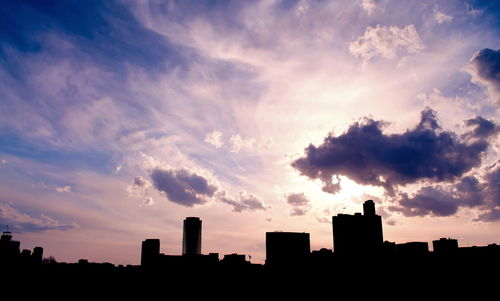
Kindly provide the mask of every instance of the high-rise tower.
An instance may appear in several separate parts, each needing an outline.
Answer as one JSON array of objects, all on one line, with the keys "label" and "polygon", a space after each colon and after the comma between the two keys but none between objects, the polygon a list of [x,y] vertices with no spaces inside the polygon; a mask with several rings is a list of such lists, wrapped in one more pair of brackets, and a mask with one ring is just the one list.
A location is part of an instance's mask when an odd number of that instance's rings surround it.
[{"label": "high-rise tower", "polygon": [[201,247],[202,221],[197,217],[188,217],[184,220],[183,229],[183,242],[182,255],[192,255],[201,254]]},{"label": "high-rise tower", "polygon": [[372,200],[368,200],[363,205],[363,210],[364,214],[358,213],[353,215],[341,214],[333,217],[332,220],[334,247],[335,253],[343,255],[366,255],[379,253],[381,249],[383,241],[382,221],[380,216],[375,214],[375,205]]},{"label": "high-rise tower", "polygon": [[147,239],[142,242],[141,261],[141,266],[146,267],[151,267],[157,264],[160,252],[160,240],[158,239]]}]

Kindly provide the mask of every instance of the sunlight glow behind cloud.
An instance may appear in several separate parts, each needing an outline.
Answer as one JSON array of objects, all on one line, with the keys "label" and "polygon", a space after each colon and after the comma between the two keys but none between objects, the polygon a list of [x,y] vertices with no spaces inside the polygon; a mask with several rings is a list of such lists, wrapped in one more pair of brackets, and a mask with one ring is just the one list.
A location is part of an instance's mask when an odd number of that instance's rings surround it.
[{"label": "sunlight glow behind cloud", "polygon": [[[492,200],[497,190],[489,186],[495,181],[500,145],[497,136],[482,137],[473,131],[486,120],[498,124],[499,85],[498,80],[498,4],[481,1],[314,1],[117,1],[95,2],[62,1],[54,8],[35,1],[8,1],[0,13],[3,23],[0,38],[0,129],[0,186],[9,216],[28,216],[36,232],[27,243],[52,239],[52,244],[69,248],[77,237],[86,243],[77,244],[89,259],[96,256],[87,237],[98,237],[105,258],[121,254],[123,263],[137,262],[138,255],[120,251],[118,236],[132,246],[146,237],[161,237],[169,253],[176,253],[184,216],[200,216],[210,228],[212,239],[205,245],[213,251],[263,254],[262,234],[272,228],[313,233],[314,246],[331,247],[330,215],[356,210],[365,197],[374,198],[400,232],[389,230],[389,239],[396,240],[415,235],[439,235],[429,227],[428,215],[437,216],[443,230],[451,228],[472,238],[472,227],[484,227],[477,239],[487,242],[498,235],[499,205]],[[363,180],[345,172],[326,181],[302,176],[289,165],[305,155],[304,149],[311,145],[328,147],[325,137],[341,137],[359,120],[385,121],[380,148],[415,130],[427,105],[438,112],[440,127],[425,133],[441,138],[449,134],[450,147],[468,147],[479,140],[489,142],[463,158],[458,151],[443,154],[449,161],[469,164],[455,173],[439,165],[419,182],[396,178],[388,170]],[[413,159],[409,156],[392,170],[397,174]],[[392,200],[384,190],[389,184],[399,189]],[[249,237],[230,246],[227,242],[243,233]],[[480,196],[483,203],[474,206],[470,195]],[[352,155],[364,152],[351,148],[341,154]],[[367,171],[375,156],[358,169]],[[442,171],[442,182],[427,183],[438,178],[437,171]],[[47,233],[59,230],[60,234],[55,240]],[[67,260],[69,253],[53,253]],[[397,153],[398,146],[385,149]],[[77,222],[79,227],[63,227]],[[410,139],[399,147],[410,146]],[[445,206],[459,198],[460,202]]]}]

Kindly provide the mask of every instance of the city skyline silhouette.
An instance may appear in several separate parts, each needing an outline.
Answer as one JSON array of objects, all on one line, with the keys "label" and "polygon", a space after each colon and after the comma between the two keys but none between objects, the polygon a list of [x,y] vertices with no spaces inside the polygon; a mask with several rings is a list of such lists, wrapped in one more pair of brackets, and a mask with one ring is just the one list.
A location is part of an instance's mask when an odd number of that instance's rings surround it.
[{"label": "city skyline silhouette", "polygon": [[[495,277],[491,277],[500,267],[500,245],[492,244],[485,246],[459,247],[457,239],[443,238],[433,241],[433,251],[429,250],[428,242],[416,242],[396,243],[382,240],[383,236],[380,217],[376,213],[374,202],[370,199],[363,204],[364,214],[357,213],[353,215],[341,214],[332,217],[333,250],[325,248],[310,251],[310,233],[276,231],[265,233],[266,245],[266,264],[251,263],[251,255],[233,253],[225,255],[221,258],[219,253],[202,254],[202,220],[198,217],[188,217],[184,220],[183,255],[169,255],[160,252],[160,238],[148,238],[142,241],[140,265],[115,265],[109,262],[97,263],[82,259],[73,263],[59,262],[52,257],[43,258],[43,247],[35,247],[32,252],[27,249],[20,250],[20,242],[13,240],[11,232],[5,231],[0,240],[0,274],[8,276],[6,284],[16,286],[22,278],[25,285],[40,286],[56,282],[65,286],[49,294],[53,296],[65,295],[85,285],[85,293],[99,292],[116,296],[130,296],[130,293],[157,294],[161,292],[178,293],[196,289],[191,294],[202,296],[233,296],[247,289],[247,283],[255,286],[250,294],[273,293],[281,296],[300,293],[311,293],[325,297],[326,291],[310,291],[315,287],[329,288],[345,294],[359,286],[361,280],[365,290],[361,294],[373,297],[384,295],[379,289],[388,281],[402,289],[414,289],[415,285],[420,286],[414,293],[418,295],[431,293],[436,296],[456,294],[446,287],[450,285],[466,285],[462,292],[481,294],[476,291],[478,287],[495,283]],[[292,289],[291,284],[298,281],[301,285]],[[191,246],[185,247],[188,240],[194,242]],[[46,291],[37,295],[46,296]]]},{"label": "city skyline silhouette", "polygon": [[[363,203],[363,214],[357,213],[350,215],[342,213],[332,217],[332,233],[333,249],[324,247],[319,250],[311,250],[310,243],[310,233],[277,231],[265,233],[266,247],[266,259],[264,265],[282,267],[298,265],[307,265],[318,260],[333,259],[335,255],[339,258],[387,258],[397,256],[405,258],[420,259],[431,254],[439,258],[454,257],[460,255],[464,257],[488,254],[495,256],[500,263],[500,246],[494,243],[484,246],[460,247],[457,239],[443,237],[432,241],[433,250],[430,251],[428,242],[420,242],[414,241],[397,243],[383,240],[383,230],[381,217],[376,214],[375,202],[368,200]],[[160,253],[161,243],[159,238],[148,238],[142,241],[140,267],[154,270],[165,269],[187,265],[198,265],[203,266],[212,264],[223,263],[231,265],[251,264],[252,254],[239,254],[235,253],[227,254],[220,261],[218,253],[203,254],[201,249],[202,239],[202,220],[198,217],[187,217],[184,221],[182,255],[166,254]],[[11,231],[4,231],[0,241],[0,257],[2,265],[14,267],[21,264],[34,266],[38,265],[58,262],[54,257],[43,258],[43,248],[38,246],[31,250],[21,248],[20,242],[14,240]],[[79,259],[77,264],[89,264],[88,259]],[[111,262],[104,264],[114,266]]]},{"label": "city skyline silhouette", "polygon": [[[500,241],[500,1],[474,0],[254,0],[105,0],[0,0],[0,234],[5,230],[4,246],[23,270],[54,273],[65,283],[64,274],[96,274],[104,282],[111,274],[131,281],[142,276],[161,287],[162,276],[175,283],[197,275],[188,271],[202,270],[199,278],[217,280],[209,274],[252,274],[247,290],[264,280],[297,278],[309,283],[302,275],[318,275],[341,282],[375,278],[381,282],[404,281],[395,275],[417,270],[438,282],[440,268],[462,275],[458,265],[473,271],[472,258],[485,266],[496,266],[491,256]],[[176,271],[185,278],[175,280]]]}]

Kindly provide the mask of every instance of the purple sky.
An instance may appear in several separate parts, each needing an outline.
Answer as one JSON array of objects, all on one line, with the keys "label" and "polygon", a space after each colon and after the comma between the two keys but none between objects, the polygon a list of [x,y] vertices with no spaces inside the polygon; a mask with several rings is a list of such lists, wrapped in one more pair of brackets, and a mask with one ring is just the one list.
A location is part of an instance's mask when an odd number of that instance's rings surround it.
[{"label": "purple sky", "polygon": [[266,230],[310,232],[312,249],[332,248],[331,215],[360,212],[365,199],[375,199],[378,214],[384,217],[384,239],[397,242],[428,241],[449,236],[458,239],[461,246],[500,243],[500,145],[498,124],[500,95],[500,5],[494,1],[405,1],[387,0],[327,1],[2,1],[0,8],[0,224],[7,225],[23,248],[44,247],[46,256],[53,255],[59,260],[73,262],[80,258],[123,264],[139,264],[141,240],[160,237],[162,253],[181,254],[182,220],[189,215],[203,219],[203,252],[250,254],[254,262],[264,262]]}]

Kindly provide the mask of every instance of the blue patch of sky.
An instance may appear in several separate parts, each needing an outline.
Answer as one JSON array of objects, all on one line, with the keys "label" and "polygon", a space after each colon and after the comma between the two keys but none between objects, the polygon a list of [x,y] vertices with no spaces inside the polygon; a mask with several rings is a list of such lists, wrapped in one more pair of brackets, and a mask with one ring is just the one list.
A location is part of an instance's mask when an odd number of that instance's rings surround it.
[{"label": "blue patch of sky", "polygon": [[[0,10],[0,42],[4,63],[11,64],[11,58],[6,56],[6,47],[12,47],[22,53],[40,52],[48,49],[51,55],[69,57],[81,63],[90,63],[104,70],[114,73],[119,76],[126,76],[128,64],[134,65],[146,69],[148,74],[154,75],[187,64],[186,49],[170,43],[166,38],[144,27],[125,6],[113,1],[5,1]],[[71,42],[74,48],[69,51],[58,49],[59,45],[49,44],[47,38],[53,34],[66,41]]]},{"label": "blue patch of sky", "polygon": [[30,159],[39,162],[63,168],[67,170],[90,169],[98,172],[109,173],[116,167],[117,158],[118,154],[111,154],[110,152],[94,150],[90,151],[83,150],[79,151],[77,150],[70,151],[44,147],[40,142],[30,141],[23,137],[10,133],[4,131],[0,136],[0,153],[12,155],[17,157]]}]

